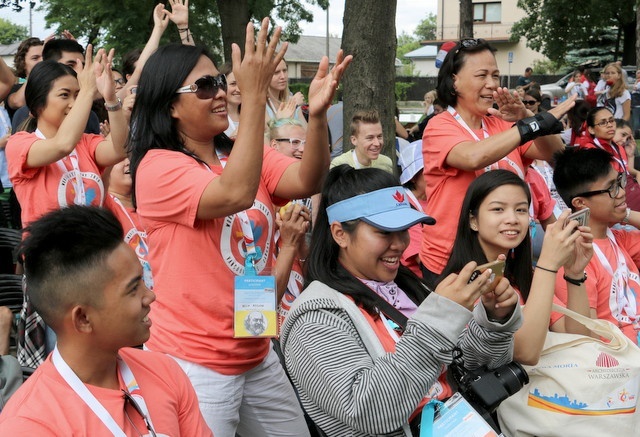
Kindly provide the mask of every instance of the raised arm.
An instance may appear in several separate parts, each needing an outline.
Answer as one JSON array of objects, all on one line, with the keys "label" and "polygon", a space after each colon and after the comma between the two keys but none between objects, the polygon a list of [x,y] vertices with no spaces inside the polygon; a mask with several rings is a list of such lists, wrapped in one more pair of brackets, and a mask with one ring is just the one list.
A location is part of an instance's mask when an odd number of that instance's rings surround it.
[{"label": "raised arm", "polygon": [[192,33],[189,27],[189,0],[170,0],[171,11],[165,10],[166,14],[172,22],[176,24],[182,44],[187,45],[195,45]]},{"label": "raised arm", "polygon": [[[345,57],[341,49],[338,53],[334,67],[329,72],[329,61],[326,56],[321,60],[318,70],[309,88],[309,120],[307,128],[307,139],[304,153],[300,161],[292,164],[286,169],[279,182],[275,192],[277,196],[291,199],[308,197],[319,192],[329,167],[330,159],[327,118],[326,113],[332,101],[341,78],[345,70],[353,58],[350,54]],[[243,93],[243,113],[245,108]]]},{"label": "raised arm", "polygon": [[15,77],[13,73],[6,63],[5,63],[4,59],[0,58],[0,100],[3,100],[9,93],[12,87],[15,82]]}]

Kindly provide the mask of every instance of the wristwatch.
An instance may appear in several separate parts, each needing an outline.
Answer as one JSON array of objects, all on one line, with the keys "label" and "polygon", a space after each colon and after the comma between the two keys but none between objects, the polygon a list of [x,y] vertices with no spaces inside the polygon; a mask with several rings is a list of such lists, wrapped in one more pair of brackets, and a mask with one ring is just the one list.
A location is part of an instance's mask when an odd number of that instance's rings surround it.
[{"label": "wristwatch", "polygon": [[122,101],[119,99],[121,98],[116,97],[117,101],[117,103],[112,105],[110,105],[105,101],[104,105],[105,109],[109,112],[114,112],[120,110],[122,107]]},{"label": "wristwatch", "polygon": [[571,278],[565,275],[563,275],[564,280],[572,284],[577,286],[581,286],[587,279],[587,274],[585,270],[584,275],[581,279],[577,279]]}]

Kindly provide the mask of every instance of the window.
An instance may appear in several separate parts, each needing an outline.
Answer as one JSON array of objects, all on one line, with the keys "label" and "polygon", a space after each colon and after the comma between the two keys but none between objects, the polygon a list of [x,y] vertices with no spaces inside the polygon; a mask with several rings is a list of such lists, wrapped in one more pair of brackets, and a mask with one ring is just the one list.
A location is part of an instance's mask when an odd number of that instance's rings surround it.
[{"label": "window", "polygon": [[477,23],[497,23],[501,22],[501,3],[498,2],[494,3],[477,3],[473,5],[473,21]]}]

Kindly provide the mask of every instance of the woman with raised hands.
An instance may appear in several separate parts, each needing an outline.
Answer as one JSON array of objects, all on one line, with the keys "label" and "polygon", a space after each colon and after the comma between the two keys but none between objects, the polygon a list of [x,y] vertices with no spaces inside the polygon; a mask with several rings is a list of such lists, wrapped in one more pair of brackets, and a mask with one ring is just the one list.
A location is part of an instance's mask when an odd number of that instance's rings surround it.
[{"label": "woman with raised hands", "polygon": [[332,70],[324,57],[310,86],[310,116],[305,153],[301,161],[286,157],[263,143],[266,96],[273,73],[286,51],[286,43],[276,52],[281,30],[277,27],[267,44],[268,21],[264,18],[255,45],[253,24],[247,24],[244,58],[236,44],[232,47],[233,73],[242,92],[243,107],[236,140],[232,144],[223,133],[228,127],[226,104],[226,82],[204,48],[172,44],[160,48],[149,59],[143,70],[132,116],[132,130],[129,142],[136,208],[148,234],[157,305],[151,315],[154,324],[147,348],[171,355],[187,373],[198,395],[201,411],[216,436],[291,436],[308,435],[300,406],[267,336],[243,333],[236,320],[234,300],[239,291],[234,284],[254,273],[268,272],[272,261],[274,222],[273,203],[284,204],[287,199],[306,197],[318,191],[329,164],[326,112],[344,70],[352,59],[339,53]]}]

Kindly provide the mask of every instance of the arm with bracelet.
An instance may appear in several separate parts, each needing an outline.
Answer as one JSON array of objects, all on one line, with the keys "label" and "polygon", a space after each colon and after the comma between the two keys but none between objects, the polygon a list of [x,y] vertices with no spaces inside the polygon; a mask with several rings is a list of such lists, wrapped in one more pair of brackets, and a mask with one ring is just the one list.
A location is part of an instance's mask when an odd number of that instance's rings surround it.
[{"label": "arm with bracelet", "polygon": [[176,24],[180,39],[182,44],[187,45],[195,45],[195,44],[189,25],[189,0],[170,0],[171,10],[170,12],[165,10],[170,20],[175,24]]}]

